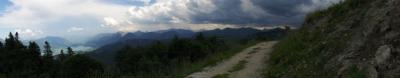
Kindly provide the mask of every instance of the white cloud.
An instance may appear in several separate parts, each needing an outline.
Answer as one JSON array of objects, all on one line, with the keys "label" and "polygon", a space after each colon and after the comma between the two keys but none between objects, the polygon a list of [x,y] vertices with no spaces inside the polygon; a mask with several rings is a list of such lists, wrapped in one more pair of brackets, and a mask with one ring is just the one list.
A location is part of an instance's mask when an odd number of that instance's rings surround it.
[{"label": "white cloud", "polygon": [[251,3],[251,0],[241,0],[241,7],[242,11],[246,13],[252,17],[255,18],[263,17],[269,15],[270,15],[272,14],[268,14],[266,11],[259,7],[254,5],[252,1]]},{"label": "white cloud", "polygon": [[111,17],[104,17],[103,20],[104,18],[105,25],[112,26],[116,26],[121,24],[121,22],[116,20],[115,18]]},{"label": "white cloud", "polygon": [[43,31],[39,30],[25,29],[16,29],[15,32],[18,32],[20,35],[20,37],[32,38],[36,38],[39,36],[37,35],[42,35],[43,33]]},{"label": "white cloud", "polygon": [[[190,23],[191,21],[192,16],[193,16],[200,13],[210,13],[216,10],[216,7],[212,0],[156,0],[156,2],[147,6],[133,6],[128,9],[129,13],[130,14],[128,19],[120,19],[111,17],[107,17],[103,18],[105,24],[102,25],[107,26],[115,29],[119,31],[129,31],[138,30],[143,26],[147,26],[150,24],[154,25],[154,23],[160,25],[164,24],[177,23]],[[153,27],[155,26],[151,26],[149,27]]]},{"label": "white cloud", "polygon": [[316,10],[324,9],[332,5],[340,2],[344,0],[311,0],[311,4],[303,4],[299,6],[297,10],[301,11],[299,12],[307,13],[312,12]]},{"label": "white cloud", "polygon": [[118,5],[114,4],[109,4],[102,2],[99,1],[101,0],[10,0],[10,2],[14,4],[6,9],[8,10],[1,16],[0,17],[0,25],[3,26],[8,26],[11,28],[32,28],[40,26],[44,26],[47,24],[54,22],[61,21],[66,21],[61,19],[68,17],[82,17],[84,16],[89,17],[96,18],[99,20],[97,21],[102,21],[104,16],[105,17],[111,17],[121,19],[127,18],[123,16],[125,16],[128,14],[128,10],[129,6]]},{"label": "white cloud", "polygon": [[[211,0],[132,0],[135,1],[139,1],[146,4],[143,6],[134,6],[115,4],[103,2],[100,0],[9,0],[13,5],[8,7],[5,13],[0,16],[0,25],[3,28],[12,28],[35,29],[39,29],[48,27],[61,22],[68,21],[68,24],[77,20],[65,20],[65,18],[95,18],[89,21],[94,21],[104,28],[108,28],[117,31],[125,31],[125,32],[141,30],[156,30],[168,28],[204,29],[217,27],[213,27],[201,26],[204,25],[211,25],[209,24],[190,24],[197,20],[192,19],[194,18],[198,18],[199,15],[213,14],[213,12],[220,10],[219,6],[225,6],[224,4],[215,4],[219,1]],[[238,11],[242,11],[249,15],[244,15],[256,18],[264,17],[270,15],[268,11],[264,10],[258,5],[250,0],[240,0],[240,4],[236,5],[240,7]],[[341,0],[312,0],[312,5],[308,5],[304,4],[299,7],[301,12],[309,12],[319,7],[328,5],[329,4],[338,2]],[[78,27],[73,27],[67,30],[68,32],[85,30]],[[228,14],[221,13],[220,15],[223,16]],[[84,25],[78,23],[76,25]],[[54,29],[58,27],[50,27]],[[211,19],[214,17],[208,17]],[[221,26],[222,29],[225,26]],[[220,1],[223,3],[224,0]],[[187,27],[192,26],[194,27]]]},{"label": "white cloud", "polygon": [[189,19],[194,15],[200,13],[210,13],[217,9],[216,8],[216,7],[211,0],[158,0],[157,2],[151,5],[142,7],[135,7],[135,6],[130,8],[129,11],[131,15],[131,19],[136,20],[148,22],[171,22],[171,20],[178,20],[178,19],[182,21],[188,22],[192,21]]},{"label": "white cloud", "polygon": [[78,27],[72,27],[68,29],[67,32],[71,32],[80,31],[84,30],[84,28]]}]

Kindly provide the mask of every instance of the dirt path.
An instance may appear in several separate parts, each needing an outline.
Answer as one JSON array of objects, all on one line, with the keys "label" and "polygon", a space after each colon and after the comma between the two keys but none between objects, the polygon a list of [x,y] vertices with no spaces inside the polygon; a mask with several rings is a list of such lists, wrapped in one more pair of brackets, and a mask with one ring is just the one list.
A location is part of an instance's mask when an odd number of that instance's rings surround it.
[{"label": "dirt path", "polygon": [[[278,43],[275,41],[272,41],[268,42],[263,42],[248,48],[237,54],[231,57],[231,58],[220,63],[215,66],[211,67],[204,68],[204,70],[199,72],[194,73],[186,77],[187,78],[211,78],[217,75],[229,74],[228,75],[228,77],[231,78],[260,78],[261,72],[261,71],[265,65],[264,64],[266,60],[267,57],[268,59],[267,53],[269,53],[271,51],[272,47],[275,43]],[[244,66],[246,66],[244,68],[236,71],[230,72],[229,71],[238,64],[241,60],[247,61]]]}]

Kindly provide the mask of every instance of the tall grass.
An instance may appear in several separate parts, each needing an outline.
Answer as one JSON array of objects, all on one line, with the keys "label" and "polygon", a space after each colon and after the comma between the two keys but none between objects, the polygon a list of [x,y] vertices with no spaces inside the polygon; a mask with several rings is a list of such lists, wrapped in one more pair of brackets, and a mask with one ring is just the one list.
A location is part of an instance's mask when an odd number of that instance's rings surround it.
[{"label": "tall grass", "polygon": [[[340,66],[336,65],[329,65],[332,58],[343,51],[345,47],[347,42],[351,38],[352,32],[335,32],[337,24],[347,20],[344,19],[351,16],[351,11],[358,10],[367,4],[370,0],[347,0],[334,5],[329,8],[323,10],[319,10],[307,16],[303,27],[291,33],[285,38],[275,45],[273,52],[269,55],[271,56],[269,61],[267,61],[268,67],[264,71],[264,78],[281,78],[283,77],[288,78],[331,78],[336,76]],[[317,23],[322,26],[309,26]],[[327,19],[329,21],[320,21],[323,19]],[[355,76],[360,76],[357,72]]]},{"label": "tall grass", "polygon": [[371,1],[372,0],[345,0],[338,3],[334,4],[330,7],[326,9],[321,9],[311,13],[306,16],[305,21],[307,23],[309,23],[315,21],[320,21],[317,19],[319,19],[330,16],[335,16],[336,18],[332,20],[342,20],[341,18],[345,17],[345,13],[346,13],[355,9],[356,8],[365,7],[367,3]]}]

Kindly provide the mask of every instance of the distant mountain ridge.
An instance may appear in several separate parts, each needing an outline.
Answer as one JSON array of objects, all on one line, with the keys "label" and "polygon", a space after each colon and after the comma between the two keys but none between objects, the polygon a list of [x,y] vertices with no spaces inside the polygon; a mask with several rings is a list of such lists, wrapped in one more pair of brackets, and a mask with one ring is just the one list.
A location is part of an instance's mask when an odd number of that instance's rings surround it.
[{"label": "distant mountain ridge", "polygon": [[[68,40],[64,38],[60,37],[53,36],[49,36],[47,37],[41,38],[34,40],[30,40],[36,42],[42,50],[43,48],[43,46],[46,41],[50,44],[52,49],[54,50],[55,54],[59,54],[57,53],[62,49],[66,49],[67,47],[71,47],[76,51],[90,51],[94,49],[94,48],[89,46],[85,46],[81,44],[75,44]],[[23,40],[24,44],[28,44],[29,41],[24,41]]]},{"label": "distant mountain ridge", "polygon": [[57,48],[65,47],[65,48],[72,45],[73,44],[69,41],[61,37],[50,36],[46,37],[34,40],[39,46],[45,45],[44,44],[46,41],[49,42],[52,47]]},{"label": "distant mountain ridge", "polygon": [[165,30],[153,32],[144,32],[140,31],[134,32],[125,33],[121,32],[113,33],[108,33],[100,34],[92,38],[87,42],[85,44],[88,46],[90,46],[98,48],[105,45],[115,43],[119,41],[124,41],[134,39],[152,40],[163,40],[172,38],[175,35],[177,35],[181,37],[189,37],[194,35],[195,33],[195,32],[188,30],[176,29],[173,29],[169,30]]},{"label": "distant mountain ridge", "polygon": [[[195,35],[196,33],[195,31],[180,29],[171,29],[167,30],[164,30],[152,32],[143,32],[141,31],[124,33],[120,32],[114,33],[108,33],[100,34],[90,39],[86,44],[86,46],[92,46],[90,47],[100,48],[100,47],[108,44],[115,43],[119,41],[124,41],[132,39],[138,39],[153,40],[157,40],[161,41],[165,40],[170,39],[174,36],[178,36],[182,38],[189,38]],[[265,31],[269,31],[269,29],[259,30],[260,29],[250,28],[227,28],[223,29],[217,29],[213,30],[197,31],[200,32],[207,36],[217,36],[234,39],[239,39],[246,38],[248,35],[253,34],[259,32]],[[278,28],[276,29],[280,29],[282,28]]]}]

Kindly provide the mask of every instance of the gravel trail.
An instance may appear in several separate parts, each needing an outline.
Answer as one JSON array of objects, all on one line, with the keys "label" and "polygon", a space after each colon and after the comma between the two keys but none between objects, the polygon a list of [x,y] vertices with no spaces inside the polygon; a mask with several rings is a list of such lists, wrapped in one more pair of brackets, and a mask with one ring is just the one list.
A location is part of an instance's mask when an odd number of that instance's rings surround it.
[{"label": "gravel trail", "polygon": [[[238,53],[231,57],[231,58],[221,62],[218,64],[212,67],[207,67],[203,69],[203,71],[193,73],[190,75],[185,78],[211,78],[217,75],[228,74],[229,74],[229,78],[261,78],[261,73],[264,66],[265,68],[265,61],[269,58],[268,53],[270,53],[274,44],[278,42],[276,41],[271,41],[267,42],[262,42],[248,48],[247,48],[241,52]],[[244,68],[237,71],[231,72],[228,71],[230,70],[242,60],[248,61],[247,62]]]}]

